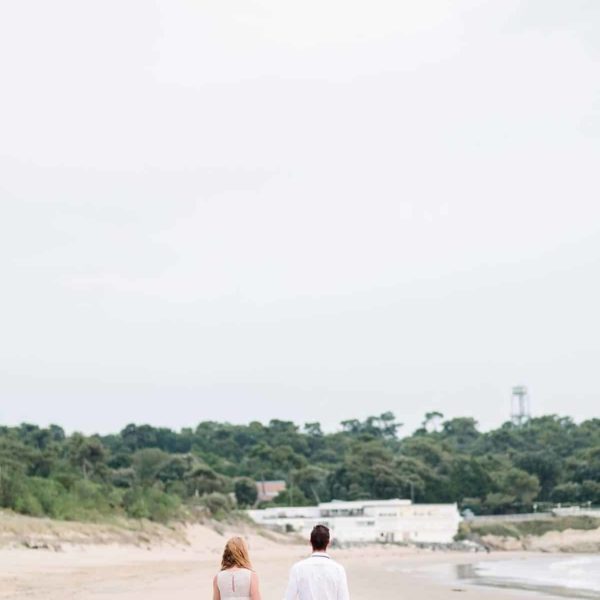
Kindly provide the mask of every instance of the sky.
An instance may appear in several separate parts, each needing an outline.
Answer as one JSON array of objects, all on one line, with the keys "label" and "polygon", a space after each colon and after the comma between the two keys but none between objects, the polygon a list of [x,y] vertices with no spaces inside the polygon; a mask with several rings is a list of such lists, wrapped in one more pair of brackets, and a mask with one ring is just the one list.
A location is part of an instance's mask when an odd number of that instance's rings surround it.
[{"label": "sky", "polygon": [[113,432],[132,422],[182,428],[206,419],[241,423],[270,420],[319,421],[330,431],[342,420],[393,411],[411,432],[427,411],[476,418],[485,430],[510,418],[510,386],[523,383],[529,387],[533,414],[567,414],[578,420],[600,416],[600,180],[600,3],[594,0],[405,0],[306,0],[298,4],[276,0],[109,0],[101,2],[27,0],[3,5],[0,36],[0,423],[59,423],[69,431]]}]

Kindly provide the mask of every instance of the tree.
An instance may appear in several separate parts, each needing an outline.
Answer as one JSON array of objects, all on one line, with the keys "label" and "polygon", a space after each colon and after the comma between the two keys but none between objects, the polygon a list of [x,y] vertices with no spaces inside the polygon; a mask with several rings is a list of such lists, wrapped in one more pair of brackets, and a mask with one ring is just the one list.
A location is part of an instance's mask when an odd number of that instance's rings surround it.
[{"label": "tree", "polygon": [[107,455],[106,450],[99,438],[95,437],[86,437],[79,433],[74,433],[69,440],[67,450],[71,464],[75,467],[80,469],[84,480],[96,475],[101,476],[106,475],[106,461]]},{"label": "tree", "polygon": [[381,438],[389,440],[396,439],[398,429],[403,425],[397,422],[392,412],[386,412],[376,417],[373,416],[369,417],[363,422],[356,419],[347,420],[340,422],[345,433],[355,436],[361,436],[365,438]]},{"label": "tree", "polygon": [[327,481],[329,471],[323,468],[311,465],[293,472],[292,477],[293,482],[302,492],[306,498],[313,500],[316,505],[325,499],[329,500]]},{"label": "tree", "polygon": [[513,495],[518,503],[530,505],[539,493],[540,487],[538,479],[535,475],[531,475],[521,469],[511,468],[507,472],[502,474],[500,485],[501,490],[508,495]]},{"label": "tree", "polygon": [[330,483],[333,497],[344,499],[377,498],[387,499],[397,497],[402,494],[404,481],[395,466],[394,453],[379,440],[370,441],[358,442],[353,446],[352,452],[347,454],[342,465],[332,473]]},{"label": "tree", "polygon": [[291,487],[279,493],[272,501],[273,505],[278,506],[309,506],[312,504],[309,498],[308,499],[298,487]]},{"label": "tree", "polygon": [[561,503],[576,503],[580,500],[582,492],[582,487],[580,484],[573,482],[568,482],[556,486],[552,491],[551,498],[554,502]]},{"label": "tree", "polygon": [[157,448],[145,448],[134,453],[132,461],[133,468],[138,482],[143,486],[148,486],[154,483],[157,479],[158,474],[171,459],[168,454]]},{"label": "tree", "polygon": [[449,483],[451,491],[451,497],[460,503],[466,497],[482,497],[494,491],[494,482],[484,464],[475,457],[469,456],[461,456],[453,459],[450,466]]},{"label": "tree", "polygon": [[308,423],[305,423],[304,428],[306,435],[313,437],[323,437],[323,432],[321,428],[321,424],[317,422],[312,422]]},{"label": "tree", "polygon": [[589,502],[593,504],[600,504],[600,482],[589,480],[585,480],[581,485],[581,492],[580,496],[581,500],[585,502]]},{"label": "tree", "polygon": [[443,438],[456,447],[459,451],[467,451],[478,439],[481,435],[477,429],[477,423],[475,419],[468,417],[461,417],[452,419],[443,423],[442,432]]},{"label": "tree", "polygon": [[416,502],[459,502],[482,513],[501,513],[531,510],[531,503],[538,498],[543,501],[600,503],[600,418],[577,424],[572,419],[551,415],[534,418],[519,428],[509,421],[497,429],[479,433],[475,419],[467,417],[445,420],[441,428],[433,424],[444,418],[439,412],[427,412],[422,428],[399,440],[397,422],[392,412],[344,421],[341,431],[326,434],[318,423],[306,423],[302,429],[290,421],[273,420],[267,426],[256,421],[244,426],[207,421],[178,432],[148,425],[130,424],[119,433],[102,436],[67,435],[58,425],[42,428],[32,424],[9,427],[0,425],[0,505],[29,514],[95,519],[112,511],[158,519],[175,512],[180,503],[199,504],[209,495],[219,515],[229,504],[229,493],[237,490],[244,505],[250,505],[251,497],[244,494],[242,480],[246,480],[246,493],[251,494],[248,482],[266,479],[285,479],[290,487],[275,500],[281,504],[312,504],[333,499],[414,498]]},{"label": "tree", "polygon": [[501,514],[510,511],[515,501],[515,496],[511,494],[507,494],[499,492],[488,493],[485,499],[484,506],[487,512],[493,514]]},{"label": "tree", "polygon": [[207,465],[200,463],[193,468],[185,477],[187,492],[188,496],[199,496],[216,492],[223,493],[230,490],[229,480],[225,477],[217,473]]},{"label": "tree", "polygon": [[545,450],[528,451],[521,453],[514,453],[514,464],[518,467],[537,477],[541,487],[541,497],[548,500],[551,491],[558,481],[561,475],[561,461],[550,448]]},{"label": "tree", "polygon": [[252,479],[247,477],[237,478],[234,484],[234,491],[237,502],[240,507],[249,507],[254,505],[257,501],[258,493],[256,482]]},{"label": "tree", "polygon": [[157,466],[154,477],[167,485],[174,482],[183,480],[196,463],[196,459],[190,455],[183,455],[175,454],[175,455],[166,455],[163,461],[162,459]]},{"label": "tree", "polygon": [[432,433],[439,432],[441,428],[441,423],[444,417],[443,413],[436,411],[426,412],[424,419],[422,423],[422,427],[419,431],[423,433]]},{"label": "tree", "polygon": [[579,452],[573,457],[573,461],[569,466],[574,480],[581,482],[585,480],[600,481],[600,446],[596,446]]}]

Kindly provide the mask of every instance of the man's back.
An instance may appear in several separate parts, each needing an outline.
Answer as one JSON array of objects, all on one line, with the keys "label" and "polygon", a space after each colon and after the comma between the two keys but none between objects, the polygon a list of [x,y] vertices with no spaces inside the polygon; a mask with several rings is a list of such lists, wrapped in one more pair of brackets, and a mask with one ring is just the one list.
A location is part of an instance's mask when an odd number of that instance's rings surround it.
[{"label": "man's back", "polygon": [[291,570],[288,586],[285,596],[285,600],[349,600],[349,594],[345,570],[341,565],[334,561],[325,552],[314,552],[312,556],[295,564]]}]

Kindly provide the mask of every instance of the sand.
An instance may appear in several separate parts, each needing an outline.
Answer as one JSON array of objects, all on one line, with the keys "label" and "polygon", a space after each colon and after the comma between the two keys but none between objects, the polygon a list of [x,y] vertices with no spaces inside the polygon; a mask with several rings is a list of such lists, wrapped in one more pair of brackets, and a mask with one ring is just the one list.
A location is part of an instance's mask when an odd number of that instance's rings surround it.
[{"label": "sand", "polygon": [[[61,542],[60,547],[33,549],[6,547],[0,550],[0,598],[38,600],[184,600],[211,599],[211,585],[225,540],[233,531],[216,531],[209,526],[195,525],[185,531],[190,544],[183,545],[175,539],[144,546],[137,545]],[[404,598],[412,600],[447,600],[459,597],[498,600],[533,597],[527,592],[469,587],[427,572],[436,565],[508,558],[507,552],[494,555],[444,553],[389,546],[368,546],[334,551],[332,555],[348,569],[352,600],[382,600]],[[307,554],[306,546],[262,535],[241,525],[242,533],[248,540],[255,567],[260,576],[264,600],[281,599],[290,565]]]}]

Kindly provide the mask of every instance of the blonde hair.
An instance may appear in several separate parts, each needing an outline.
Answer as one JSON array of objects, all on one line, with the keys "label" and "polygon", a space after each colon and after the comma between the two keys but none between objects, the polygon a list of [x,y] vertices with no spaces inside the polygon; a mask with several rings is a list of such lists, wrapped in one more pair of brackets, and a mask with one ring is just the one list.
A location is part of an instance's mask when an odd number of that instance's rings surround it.
[{"label": "blonde hair", "polygon": [[221,570],[226,570],[235,567],[247,569],[252,569],[247,546],[244,540],[239,537],[233,537],[227,541],[223,554],[221,564]]}]

